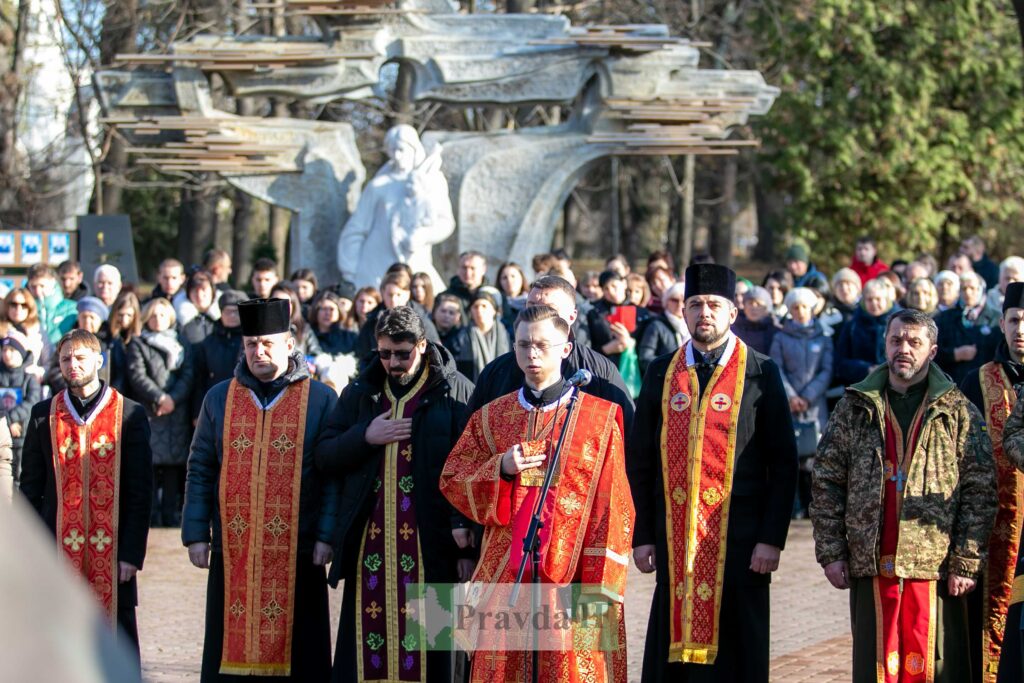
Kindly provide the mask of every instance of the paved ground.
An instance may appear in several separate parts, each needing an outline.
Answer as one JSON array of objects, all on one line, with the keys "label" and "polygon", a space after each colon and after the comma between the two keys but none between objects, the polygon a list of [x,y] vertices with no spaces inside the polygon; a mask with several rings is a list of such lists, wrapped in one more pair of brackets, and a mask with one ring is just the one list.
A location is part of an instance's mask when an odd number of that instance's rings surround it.
[{"label": "paved ground", "polygon": [[[809,522],[794,522],[780,568],[774,579],[772,593],[772,681],[829,683],[850,680],[847,594],[830,588],[814,560]],[[150,682],[197,681],[202,647],[206,573],[190,566],[176,530],[156,529],[151,532],[150,545],[145,571],[140,575],[140,605],[138,616],[145,675]],[[630,577],[627,592],[627,623],[629,643],[631,681],[638,681],[653,579],[634,570]],[[341,594],[332,591],[332,624],[336,627]]]}]

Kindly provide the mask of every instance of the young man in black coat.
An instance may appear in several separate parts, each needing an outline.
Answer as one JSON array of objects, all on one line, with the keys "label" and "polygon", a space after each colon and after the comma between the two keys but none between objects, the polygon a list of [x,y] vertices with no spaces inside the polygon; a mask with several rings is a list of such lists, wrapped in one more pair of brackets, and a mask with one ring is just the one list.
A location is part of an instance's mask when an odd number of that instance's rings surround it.
[{"label": "young man in black coat", "polygon": [[[786,395],[778,367],[768,358],[748,348],[728,329],[736,316],[734,301],[735,274],[724,266],[700,263],[687,269],[685,317],[692,339],[673,355],[659,357],[649,365],[638,400],[633,442],[627,443],[627,470],[636,510],[634,561],[643,573],[658,571],[647,635],[642,681],[767,683],[769,659],[769,582],[786,541],[797,478],[797,453]],[[702,557],[724,539],[723,584],[717,590],[714,579],[685,581],[678,562],[687,542],[690,506],[703,504],[712,510],[721,504],[729,507],[721,512],[722,523],[688,551]],[[717,625],[716,643],[706,642],[704,651],[676,650],[669,643],[682,644],[670,628],[673,600],[681,597],[697,607],[717,605]],[[731,476],[695,465],[689,470],[703,473],[701,481],[667,490],[665,479],[672,480],[694,460],[733,462]],[[663,436],[663,399],[671,395],[667,408],[675,437]],[[699,455],[687,449],[687,428],[692,442],[706,444]]]},{"label": "young man in black coat", "polygon": [[[627,447],[629,442],[634,410],[634,404],[616,367],[609,359],[587,346],[577,345],[573,337],[574,346],[570,354],[563,362],[562,371],[563,377],[570,377],[582,368],[590,371],[593,376],[589,384],[582,387],[583,391],[622,406]],[[517,363],[514,351],[496,358],[482,370],[469,403],[469,415],[491,401],[521,387],[525,377]],[[572,326],[578,315],[576,307],[576,293],[571,284],[556,276],[544,276],[533,282],[527,297],[527,305],[548,305],[559,311],[559,316]]]},{"label": "young man in black coat", "polygon": [[[344,578],[344,592],[332,681],[350,683],[362,680],[397,680],[400,672],[387,669],[389,660],[357,642],[357,619],[361,619],[364,633],[377,633],[379,653],[396,655],[391,661],[411,662],[422,680],[450,680],[449,652],[425,652],[418,646],[408,649],[401,635],[386,625],[404,622],[400,611],[407,582],[450,583],[469,577],[473,560],[462,560],[451,529],[452,508],[439,491],[439,477],[448,455],[468,417],[465,409],[473,385],[456,371],[454,359],[444,347],[427,341],[420,318],[410,307],[400,306],[382,313],[376,328],[377,352],[368,368],[343,391],[315,451],[317,467],[325,474],[343,479],[339,520],[333,543],[335,559],[328,580],[333,587]],[[373,558],[402,555],[401,568],[378,567]],[[397,595],[397,599],[382,600],[381,595]]]},{"label": "young man in black coat", "polygon": [[208,391],[221,382],[232,378],[242,354],[242,336],[238,311],[238,304],[246,299],[246,294],[237,290],[228,290],[223,293],[220,300],[221,318],[213,324],[213,331],[193,347],[194,367],[194,377],[192,401],[192,420],[197,420],[204,399]]},{"label": "young man in black coat", "polygon": [[[72,330],[59,341],[56,349],[63,378],[69,388],[32,406],[24,441],[21,491],[56,536],[59,547],[70,555],[85,547],[86,541],[99,552],[103,537],[113,537],[116,557],[116,619],[132,647],[138,654],[138,637],[135,610],[137,603],[136,573],[142,569],[146,550],[152,497],[152,472],[149,423],[143,407],[119,394],[99,380],[97,373],[103,361],[98,340],[94,335],[83,330]],[[92,506],[104,504],[100,495],[111,483],[95,478],[97,463],[116,457],[118,498],[113,530],[102,528],[103,513]],[[53,423],[62,422],[62,416],[69,416],[79,431],[79,447],[57,444],[72,455],[63,459],[63,473],[78,468],[80,472],[59,476],[55,468]],[[68,492],[83,487],[93,492],[76,506]],[[58,531],[58,520],[68,521],[77,518],[83,521],[83,530],[73,526],[65,531]],[[120,423],[109,439],[107,427],[113,425],[119,413]],[[65,493],[58,496],[58,478],[65,483],[61,488]],[[80,457],[82,449],[88,451],[88,458]],[[90,468],[82,467],[83,462],[90,462]]]}]

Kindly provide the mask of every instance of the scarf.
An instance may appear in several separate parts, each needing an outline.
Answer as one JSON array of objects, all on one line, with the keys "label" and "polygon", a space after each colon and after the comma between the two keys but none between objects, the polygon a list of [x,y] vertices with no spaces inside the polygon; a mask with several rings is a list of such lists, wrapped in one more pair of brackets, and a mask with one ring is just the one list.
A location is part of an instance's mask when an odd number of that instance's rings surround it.
[{"label": "scarf", "polygon": [[509,349],[508,336],[500,323],[496,320],[491,329],[485,333],[475,326],[469,326],[469,332],[475,373],[478,375],[486,365],[498,356],[507,353]]},{"label": "scarf", "polygon": [[144,330],[140,335],[142,340],[151,347],[161,352],[165,357],[168,371],[174,371],[180,368],[184,359],[184,349],[175,331],[170,329],[158,332],[150,330]]},{"label": "scarf", "polygon": [[677,346],[681,347],[689,340],[691,336],[687,327],[685,321],[682,317],[677,317],[666,310],[662,312],[675,335]]}]

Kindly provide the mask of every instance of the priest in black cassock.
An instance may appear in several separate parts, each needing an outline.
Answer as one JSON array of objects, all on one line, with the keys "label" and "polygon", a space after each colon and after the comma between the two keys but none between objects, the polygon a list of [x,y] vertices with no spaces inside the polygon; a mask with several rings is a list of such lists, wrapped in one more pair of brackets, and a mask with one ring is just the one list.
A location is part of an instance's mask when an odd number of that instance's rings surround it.
[{"label": "priest in black cassock", "polygon": [[999,343],[993,360],[969,372],[959,388],[981,413],[986,425],[986,432],[992,442],[996,470],[999,505],[989,543],[984,579],[967,598],[972,667],[978,683],[1020,681],[1024,670],[1021,635],[1021,609],[1024,602],[1024,558],[1020,533],[1024,516],[1021,494],[1024,489],[1024,473],[1019,468],[1024,462],[1012,447],[1004,448],[1004,433],[1014,432],[1009,423],[1020,392],[1024,387],[1024,281],[1007,284],[999,325],[1002,338]]},{"label": "priest in black cassock", "polygon": [[657,358],[648,367],[638,401],[632,441],[627,444],[627,470],[635,505],[634,560],[641,572],[658,572],[644,655],[642,681],[757,683],[769,681],[769,583],[787,536],[797,476],[797,454],[788,401],[778,368],[769,358],[749,348],[729,330],[737,315],[734,304],[735,272],[718,264],[695,264],[686,270],[684,316],[692,339],[676,352]]},{"label": "priest in black cassock", "polygon": [[244,355],[232,379],[213,386],[203,402],[189,459],[181,536],[194,566],[209,569],[205,636],[201,680],[328,681],[331,667],[329,616],[325,566],[329,562],[338,502],[337,483],[316,473],[312,451],[337,398],[332,389],[310,378],[307,366],[290,330],[289,301],[257,299],[239,303]]},{"label": "priest in black cassock", "polygon": [[135,610],[137,603],[137,572],[142,569],[146,551],[152,495],[152,463],[149,422],[143,407],[119,394],[97,376],[103,361],[98,337],[84,330],[73,330],[64,335],[55,347],[61,375],[68,388],[32,406],[24,443],[20,490],[56,537],[57,544],[71,565],[83,576],[111,619],[115,620],[138,658],[138,637]]}]

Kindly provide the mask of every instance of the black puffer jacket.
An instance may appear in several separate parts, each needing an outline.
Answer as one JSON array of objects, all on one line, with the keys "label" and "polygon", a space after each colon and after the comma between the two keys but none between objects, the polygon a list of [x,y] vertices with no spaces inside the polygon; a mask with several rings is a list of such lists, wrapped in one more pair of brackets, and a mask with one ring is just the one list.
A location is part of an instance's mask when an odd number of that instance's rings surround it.
[{"label": "black puffer jacket", "polygon": [[19,424],[21,428],[21,436],[12,438],[15,463],[15,474],[17,475],[21,451],[24,441],[24,437],[33,405],[42,400],[42,392],[38,378],[25,372],[25,368],[31,361],[31,354],[27,355],[26,362],[16,368],[9,368],[0,361],[0,388],[21,390],[21,404],[8,406],[0,400],[0,416],[8,417],[8,425]]},{"label": "black puffer jacket", "polygon": [[[468,417],[466,406],[472,391],[472,384],[457,371],[451,353],[431,342],[426,353],[430,374],[423,398],[413,417],[413,468],[416,514],[424,556],[426,581],[454,581],[458,551],[452,537],[450,523],[453,510],[439,490],[439,478],[449,452],[457,440]],[[335,586],[339,579],[354,577],[360,542],[371,511],[371,491],[380,469],[384,447],[369,445],[364,438],[369,423],[382,413],[381,398],[387,377],[377,355],[373,354],[372,362],[359,378],[344,389],[315,450],[316,468],[330,475],[342,478],[341,505],[333,544],[335,555],[328,581]]]},{"label": "black puffer jacket", "polygon": [[[151,430],[151,443],[154,465],[186,465],[192,434],[189,402],[195,375],[191,346],[179,335],[184,355],[181,365],[173,371],[169,369],[168,359],[164,352],[149,343],[146,336],[135,337],[128,345],[128,380],[133,397],[146,408]],[[172,413],[158,417],[155,412],[159,399],[164,394],[169,395],[176,406]]]},{"label": "black puffer jacket", "polygon": [[[292,352],[287,372],[272,383],[261,383],[253,376],[244,360],[237,364],[234,377],[245,387],[258,394],[269,389],[269,394],[263,398],[265,406],[289,385],[301,381],[310,381],[303,441],[298,522],[297,550],[299,554],[312,553],[316,541],[328,543],[332,539],[336,521],[337,489],[334,481],[318,474],[314,466],[313,449],[319,434],[323,433],[336,395],[330,387],[311,379],[304,358],[298,352]],[[219,486],[222,473],[224,421],[231,382],[224,381],[212,388],[203,404],[189,458],[181,532],[184,546],[199,542],[212,542],[212,551],[222,551],[222,531],[219,506]]]},{"label": "black puffer jacket", "polygon": [[197,418],[207,392],[220,382],[231,378],[242,354],[242,336],[240,327],[227,328],[218,320],[209,335],[193,348],[195,375],[191,405],[192,419]]}]

